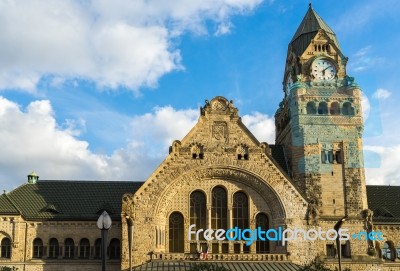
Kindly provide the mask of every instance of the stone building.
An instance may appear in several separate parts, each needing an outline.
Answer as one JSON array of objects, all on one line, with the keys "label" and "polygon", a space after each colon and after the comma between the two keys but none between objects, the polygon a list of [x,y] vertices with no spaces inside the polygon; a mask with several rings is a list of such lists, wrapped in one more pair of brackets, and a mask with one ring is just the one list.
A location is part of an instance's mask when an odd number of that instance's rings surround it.
[{"label": "stone building", "polygon": [[[36,174],[29,174],[27,183],[12,191],[0,196],[0,266],[14,266],[22,270],[100,270],[99,233],[95,221],[103,210],[109,212],[114,222],[109,234],[107,255],[111,270],[185,270],[195,262],[206,260],[236,270],[296,270],[298,266],[318,259],[331,268],[337,266],[339,248],[343,265],[354,270],[400,270],[400,244],[400,187],[366,186],[364,173],[362,143],[363,122],[361,111],[361,89],[346,72],[347,59],[341,50],[336,35],[310,6],[304,18],[289,45],[284,75],[284,97],[275,115],[276,145],[261,142],[245,127],[233,102],[219,96],[207,101],[200,109],[198,122],[183,139],[174,141],[166,158],[144,183],[132,182],[98,182],[38,181]],[[338,248],[331,234],[318,238],[312,233],[306,241],[301,231],[294,240],[282,241],[273,233],[281,230],[332,231],[337,221],[346,217],[342,227],[350,233],[349,240],[342,240]],[[248,240],[249,233],[242,238],[232,238],[235,234],[211,240],[205,230],[232,229],[270,230],[270,240]],[[366,234],[383,232],[383,240],[365,240]]]}]

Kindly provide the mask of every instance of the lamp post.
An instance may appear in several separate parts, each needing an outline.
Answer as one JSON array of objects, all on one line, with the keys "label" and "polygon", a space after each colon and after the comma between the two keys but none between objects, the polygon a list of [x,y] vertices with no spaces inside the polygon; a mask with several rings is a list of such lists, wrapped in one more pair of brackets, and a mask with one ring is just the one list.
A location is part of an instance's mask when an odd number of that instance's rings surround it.
[{"label": "lamp post", "polygon": [[98,219],[97,223],[97,227],[101,230],[102,242],[102,247],[101,251],[102,259],[102,271],[106,271],[106,263],[107,243],[107,235],[108,231],[111,227],[112,222],[111,218],[107,212],[103,210],[103,212]]},{"label": "lamp post", "polygon": [[344,222],[347,220],[348,216],[346,214],[344,217],[337,221],[338,222],[334,225],[334,229],[337,233],[336,243],[337,247],[338,255],[339,271],[341,271],[341,246],[340,241],[339,230]]}]

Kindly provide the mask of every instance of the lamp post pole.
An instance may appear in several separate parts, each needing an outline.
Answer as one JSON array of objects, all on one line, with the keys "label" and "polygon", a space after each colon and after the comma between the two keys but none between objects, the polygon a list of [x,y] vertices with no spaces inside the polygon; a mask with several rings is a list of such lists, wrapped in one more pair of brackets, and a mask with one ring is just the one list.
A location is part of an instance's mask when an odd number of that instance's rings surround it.
[{"label": "lamp post pole", "polygon": [[102,271],[106,271],[106,264],[107,244],[107,235],[108,231],[111,227],[112,222],[111,218],[107,212],[103,210],[103,212],[98,219],[97,223],[97,227],[101,230],[102,246],[101,252],[102,258]]},{"label": "lamp post pole", "polygon": [[345,216],[339,220],[337,222],[334,226],[334,230],[335,230],[337,234],[336,243],[337,247],[338,255],[339,271],[342,271],[341,264],[341,246],[340,241],[339,230],[344,222],[345,222],[348,216],[347,215]]}]

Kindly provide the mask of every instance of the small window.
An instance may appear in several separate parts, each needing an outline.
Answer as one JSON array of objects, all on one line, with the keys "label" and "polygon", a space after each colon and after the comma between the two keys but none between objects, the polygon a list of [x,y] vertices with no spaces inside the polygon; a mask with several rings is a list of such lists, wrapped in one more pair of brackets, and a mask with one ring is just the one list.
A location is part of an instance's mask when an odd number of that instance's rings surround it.
[{"label": "small window", "polygon": [[338,102],[333,102],[331,105],[330,110],[330,114],[333,115],[339,115],[340,113],[340,107]]},{"label": "small window", "polygon": [[327,163],[327,155],[325,150],[322,150],[321,153],[321,163],[323,163],[323,164]]},{"label": "small window", "polygon": [[199,145],[201,144],[196,144],[191,147],[192,159],[203,159],[204,157],[203,146]]},{"label": "small window", "polygon": [[333,244],[327,244],[326,247],[326,253],[327,257],[331,258],[335,257],[336,253],[335,248]]},{"label": "small window", "polygon": [[321,115],[327,115],[328,113],[328,107],[326,102],[320,102],[318,108],[318,114]]},{"label": "small window", "polygon": [[96,259],[100,259],[102,256],[101,250],[102,248],[102,242],[101,238],[99,238],[95,240],[94,251],[94,258]]},{"label": "small window", "polygon": [[85,239],[81,239],[79,245],[79,257],[82,258],[89,258],[90,254],[90,243],[88,239],[84,238]]},{"label": "small window", "polygon": [[43,256],[43,241],[39,238],[35,238],[33,242],[33,253],[32,257],[35,258],[42,258]]},{"label": "small window", "polygon": [[49,258],[50,258],[54,259],[59,257],[59,250],[60,252],[58,240],[55,238],[51,238],[49,242]]},{"label": "small window", "polygon": [[73,239],[69,238],[65,240],[64,247],[65,252],[64,255],[65,258],[74,258],[75,254],[75,248]]},{"label": "small window", "polygon": [[337,151],[335,151],[335,157],[336,163],[341,164],[342,162],[341,151],[339,150]]},{"label": "small window", "polygon": [[354,109],[351,104],[350,102],[345,102],[343,105],[342,111],[343,115],[354,115]]},{"label": "small window", "polygon": [[120,240],[119,240],[115,238],[110,241],[109,250],[109,255],[110,259],[120,259],[121,257],[121,253]]},{"label": "small window", "polygon": [[11,258],[11,242],[9,238],[3,238],[1,241],[1,253],[0,257],[3,258]]},{"label": "small window", "polygon": [[316,114],[317,110],[316,111],[316,106],[314,102],[311,101],[307,103],[306,110],[307,114]]}]

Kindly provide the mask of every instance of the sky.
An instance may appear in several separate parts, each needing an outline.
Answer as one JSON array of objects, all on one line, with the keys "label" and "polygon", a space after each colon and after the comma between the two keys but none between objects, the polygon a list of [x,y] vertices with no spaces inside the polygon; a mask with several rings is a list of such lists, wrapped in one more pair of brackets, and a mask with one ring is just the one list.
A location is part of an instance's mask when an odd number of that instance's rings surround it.
[{"label": "sky", "polygon": [[[43,180],[111,180],[144,181],[168,154],[168,148],[174,139],[181,139],[197,122],[203,101],[220,95],[234,101],[243,121],[259,140],[273,144],[275,135],[273,116],[283,96],[282,83],[287,47],[308,8],[309,1],[251,0],[146,0],[24,0],[1,0],[0,8],[0,188],[9,191],[25,183],[30,172],[35,171]],[[395,0],[355,0],[330,2],[312,1],[313,8],[335,32],[343,52],[349,58],[347,73],[355,78],[363,92],[363,111],[365,127],[363,136],[367,184],[400,185],[400,119],[397,115],[400,95],[396,87],[400,85],[400,55],[396,52],[400,45],[400,2]]]}]

